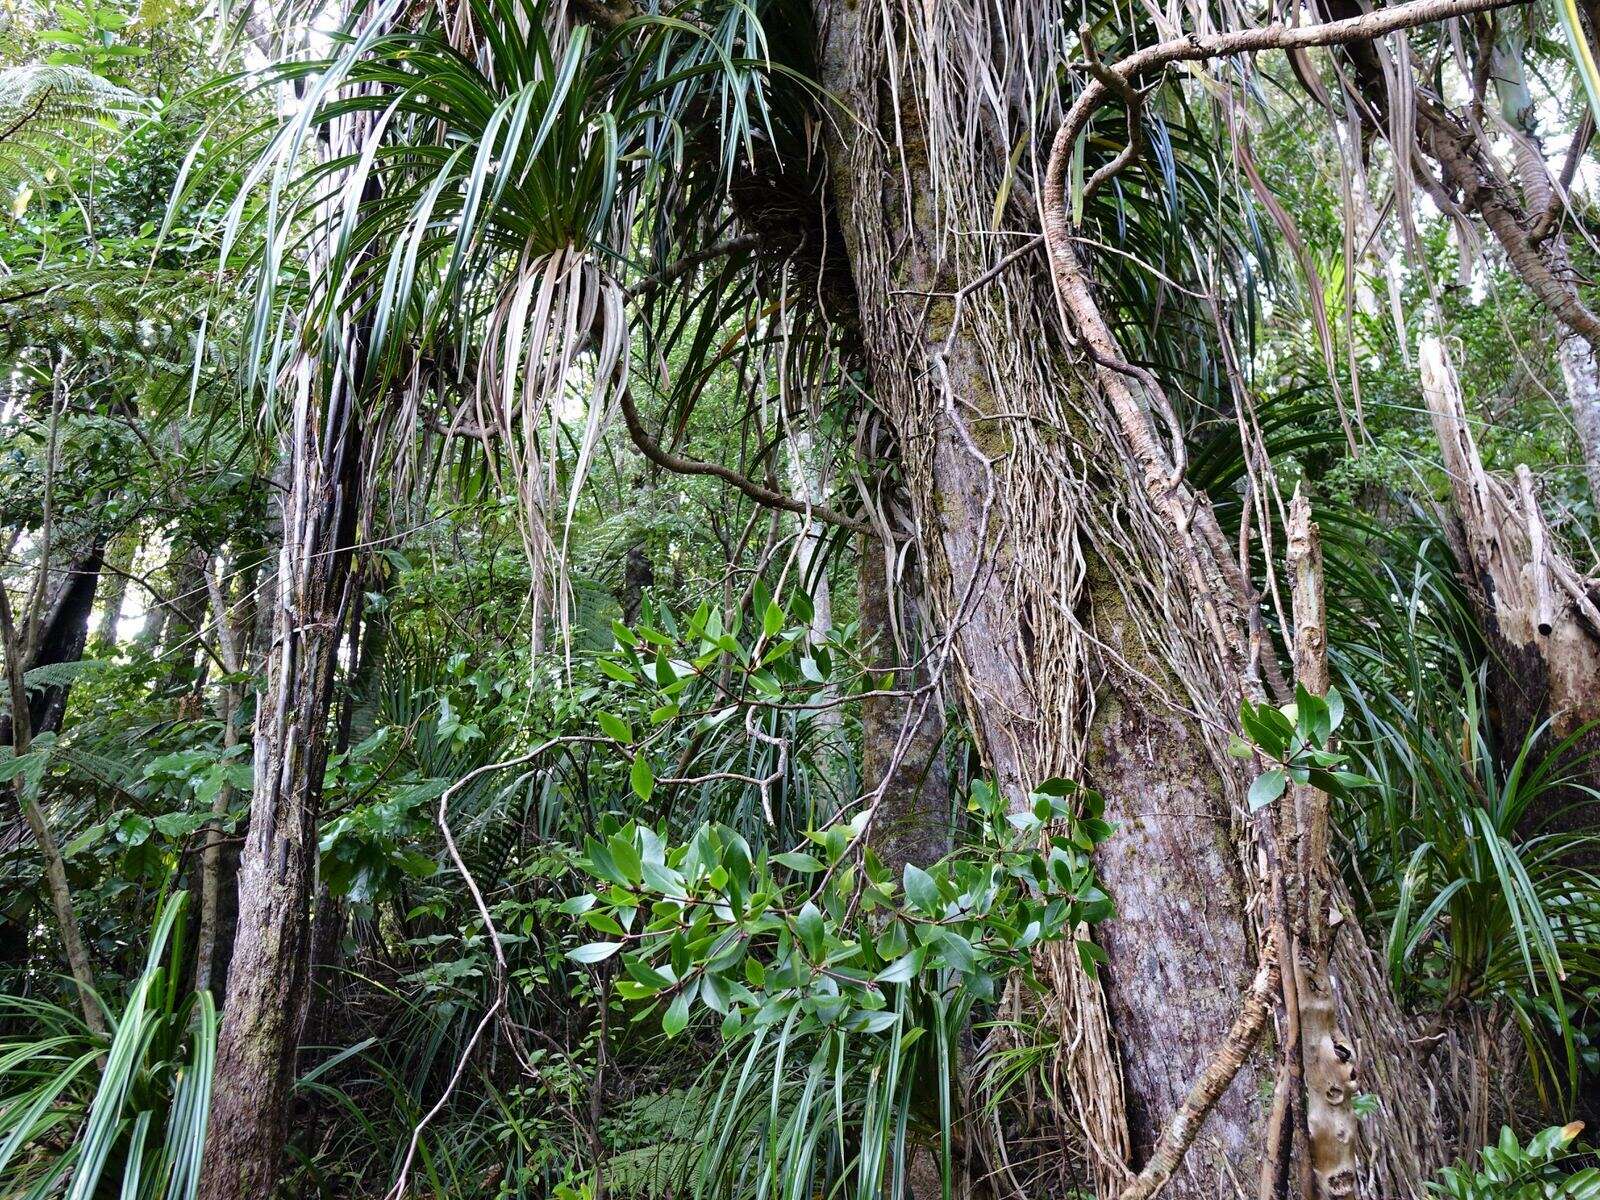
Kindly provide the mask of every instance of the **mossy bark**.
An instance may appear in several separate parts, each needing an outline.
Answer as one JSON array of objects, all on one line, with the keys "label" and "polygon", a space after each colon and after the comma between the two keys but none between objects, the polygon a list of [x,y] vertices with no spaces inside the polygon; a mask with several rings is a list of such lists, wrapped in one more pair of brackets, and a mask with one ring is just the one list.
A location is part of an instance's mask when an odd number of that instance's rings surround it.
[{"label": "mossy bark", "polygon": [[[943,756],[944,713],[937,695],[907,696],[867,693],[862,700],[861,791],[878,799],[870,840],[879,858],[898,878],[908,863],[926,867],[948,853],[951,845],[952,815],[949,782]],[[914,691],[928,682],[926,669],[915,664],[918,656],[912,646],[897,646],[893,601],[897,592],[905,615],[913,592],[898,581],[891,582],[886,548],[877,538],[864,537],[858,563],[858,615],[862,639],[874,669],[893,664],[908,667],[894,675],[894,692]]]},{"label": "mossy bark", "polygon": [[[1019,141],[1054,128],[1028,97],[1054,94],[1046,68],[1072,15],[1057,6],[962,0],[911,10],[839,1],[818,4],[820,82],[844,109],[828,122],[830,181],[859,302],[861,345],[874,395],[899,444],[934,630],[930,666],[960,700],[991,777],[1017,805],[1046,777],[1066,776],[1100,790],[1118,830],[1097,856],[1100,874],[1119,911],[1093,934],[1108,956],[1101,986],[1084,987],[1073,963],[1050,963],[1053,991],[1040,1016],[1059,1023],[1062,1045],[1108,1047],[1063,1060],[1080,1144],[1101,1195],[1115,1195],[1151,1157],[1164,1127],[1211,1069],[1255,992],[1263,882],[1241,818],[1244,778],[1225,752],[1248,681],[1245,607],[1214,544],[1174,538],[1173,508],[1191,515],[1204,498],[1161,507],[1151,493],[1176,487],[1151,472],[1095,366],[1067,339],[1047,264],[1021,240],[1039,221],[1008,164]],[[1335,969],[1378,1076],[1390,1084],[1384,1111],[1370,1119],[1363,1187],[1405,1195],[1443,1154],[1446,1139],[1426,1089],[1401,1021],[1365,946],[1356,937],[1335,951]],[[1163,1195],[1207,1198],[1254,1186],[1264,1150],[1261,1084],[1271,1076],[1264,1051],[1246,1049]]]}]

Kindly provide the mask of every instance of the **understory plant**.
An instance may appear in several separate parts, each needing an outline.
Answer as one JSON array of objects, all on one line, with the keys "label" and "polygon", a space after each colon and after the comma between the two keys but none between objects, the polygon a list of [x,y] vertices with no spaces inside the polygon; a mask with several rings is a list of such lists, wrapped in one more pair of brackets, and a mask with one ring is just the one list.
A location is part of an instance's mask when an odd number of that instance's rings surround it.
[{"label": "understory plant", "polygon": [[1528,731],[1518,744],[1499,747],[1486,704],[1487,672],[1471,667],[1473,648],[1452,636],[1427,577],[1419,571],[1407,588],[1391,576],[1394,615],[1413,635],[1385,649],[1382,666],[1373,648],[1355,645],[1341,658],[1354,717],[1348,752],[1374,785],[1349,795],[1343,804],[1341,821],[1353,889],[1377,928],[1394,988],[1413,1005],[1449,1014],[1471,1005],[1500,1007],[1521,1033],[1536,1090],[1544,1102],[1561,1111],[1600,1076],[1591,998],[1600,983],[1600,884],[1586,864],[1594,860],[1595,835],[1581,822],[1576,831],[1550,826],[1548,815],[1600,800],[1585,782],[1594,756],[1587,727],[1557,738],[1548,721]]},{"label": "understory plant", "polygon": [[1471,1160],[1441,1170],[1438,1179],[1428,1184],[1429,1194],[1449,1200],[1593,1200],[1600,1195],[1600,1168],[1595,1167],[1593,1151],[1575,1141],[1584,1127],[1580,1121],[1541,1130],[1524,1145],[1510,1128],[1503,1125],[1497,1142],[1478,1151]]},{"label": "understory plant", "polygon": [[[908,862],[897,880],[870,843],[872,808],[807,834],[801,848],[768,855],[725,826],[706,824],[687,842],[670,848],[654,830],[637,822],[612,823],[587,844],[582,865],[599,886],[562,906],[582,924],[607,937],[572,949],[573,961],[597,965],[618,959],[617,993],[640,1009],[636,1020],[658,1012],[664,1034],[678,1037],[701,1011],[719,1017],[723,1045],[706,1077],[707,1113],[693,1171],[694,1194],[799,1198],[838,1188],[866,1199],[888,1186],[899,1196],[918,1141],[937,1146],[938,1172],[949,1189],[958,1057],[973,1011],[996,1001],[1008,977],[1035,988],[1033,953],[1111,915],[1112,903],[1096,884],[1091,853],[1110,833],[1100,796],[1057,778],[1040,784],[1026,809],[1013,813],[997,790],[977,780],[967,802],[972,835],[949,855],[925,867]],[[1093,972],[1101,952],[1079,939],[1080,966]]]},{"label": "understory plant", "polygon": [[24,997],[0,998],[0,1016],[10,1033],[0,1045],[0,1194],[25,1200],[57,1195],[76,1200],[115,1194],[126,1200],[190,1200],[196,1193],[206,1129],[217,1033],[217,1012],[209,992],[192,992],[184,969],[186,892],[177,892],[161,904],[142,972],[132,980],[119,1013],[107,1012],[108,1038],[96,1037],[72,1008]]}]

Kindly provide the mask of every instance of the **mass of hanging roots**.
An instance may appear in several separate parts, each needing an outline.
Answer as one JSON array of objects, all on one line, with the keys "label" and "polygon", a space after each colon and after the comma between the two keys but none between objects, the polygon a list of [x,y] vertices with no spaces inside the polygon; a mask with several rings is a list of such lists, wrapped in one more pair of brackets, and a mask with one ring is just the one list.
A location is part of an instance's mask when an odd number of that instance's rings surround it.
[{"label": "mass of hanging roots", "polygon": [[[910,186],[851,194],[862,236],[882,238],[854,254],[870,359],[932,363],[930,372],[875,378],[876,401],[902,433],[900,448],[938,626],[930,665],[972,703],[982,703],[957,638],[981,603],[1029,634],[988,645],[987,652],[1007,656],[1031,704],[1015,723],[1034,732],[1017,744],[985,748],[1001,784],[1023,786],[1054,776],[1084,779],[1098,681],[1135,672],[1110,646],[1142,641],[1165,667],[1164,678],[1141,680],[1192,714],[1236,814],[1244,813],[1242,773],[1225,746],[1242,698],[1266,699],[1262,678],[1276,673],[1248,577],[1248,551],[1225,543],[1207,499],[1183,481],[1182,431],[1159,383],[1122,361],[1086,282],[1080,311],[1063,311],[1036,239],[1050,142],[1070,97],[1059,95],[1053,64],[1082,60],[1072,33],[1080,14],[1058,4],[863,5],[852,34],[875,49],[849,58],[863,73],[848,94],[880,109],[856,114],[876,136],[848,138],[851,179],[906,178]],[[1056,1032],[1055,1089],[1078,1156],[1102,1195],[1115,1195],[1127,1183],[1128,1129],[1116,1044],[1101,987],[1080,970],[1070,946],[1042,965],[1052,990],[1040,1015]],[[1410,1193],[1433,1163],[1439,1122],[1462,1106],[1419,1066],[1382,1080],[1383,1110],[1364,1123],[1361,1186],[1375,1194]],[[1336,975],[1378,1002],[1349,1017],[1354,1037],[1373,1062],[1410,1064],[1416,1055],[1372,955],[1357,937],[1343,937],[1334,958]],[[957,454],[968,454],[985,479],[971,554],[947,555],[939,476]],[[1268,918],[1262,852],[1239,818],[1240,870],[1259,892],[1249,914],[1259,942]],[[903,244],[913,238],[930,244],[938,278],[905,278]],[[984,1149],[991,1170],[1006,1174],[1005,1138],[996,1121]],[[1087,282],[1093,261],[1074,245],[1070,271]],[[1000,530],[1050,530],[1050,536],[999,541]],[[863,63],[895,63],[886,79],[865,78]],[[1011,1027],[1002,1022],[988,1049],[1000,1051]],[[900,297],[926,296],[919,320]],[[1246,442],[1249,462],[1266,458]]]}]

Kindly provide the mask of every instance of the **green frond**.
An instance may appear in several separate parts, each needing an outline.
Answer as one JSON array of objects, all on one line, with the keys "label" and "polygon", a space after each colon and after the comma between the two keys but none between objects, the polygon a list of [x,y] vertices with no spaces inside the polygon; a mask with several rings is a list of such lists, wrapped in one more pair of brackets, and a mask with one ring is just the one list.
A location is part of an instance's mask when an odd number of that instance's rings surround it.
[{"label": "green frond", "polygon": [[10,189],[62,172],[68,151],[106,133],[143,109],[140,97],[79,66],[34,63],[0,68],[0,188]]}]

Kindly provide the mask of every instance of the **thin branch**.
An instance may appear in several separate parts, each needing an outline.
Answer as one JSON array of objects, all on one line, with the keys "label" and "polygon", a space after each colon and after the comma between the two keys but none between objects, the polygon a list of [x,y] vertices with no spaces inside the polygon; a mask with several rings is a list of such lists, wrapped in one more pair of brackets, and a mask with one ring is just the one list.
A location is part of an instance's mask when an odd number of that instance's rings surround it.
[{"label": "thin branch", "polygon": [[405,1194],[410,1169],[417,1150],[422,1131],[444,1107],[455,1088],[485,1027],[500,1009],[505,999],[504,995],[498,995],[483,1016],[469,1039],[440,1097],[413,1129],[406,1154],[394,1185],[386,1195],[385,1200],[397,1200]]},{"label": "thin branch", "polygon": [[722,240],[677,260],[659,272],[640,281],[627,291],[631,299],[646,299],[695,268],[717,258],[739,253],[759,247],[762,240],[758,235],[750,234]]},{"label": "thin branch", "polygon": [[1121,88],[1109,78],[1128,86],[1140,76],[1177,62],[1203,61],[1218,57],[1276,49],[1289,50],[1369,41],[1396,31],[1469,14],[1514,6],[1527,0],[1411,0],[1405,3],[1340,20],[1295,26],[1273,23],[1261,27],[1202,36],[1194,34],[1157,43],[1122,59],[1086,87],[1066,115],[1053,143],[1047,180],[1053,182],[1061,178],[1072,147],[1097,110]]},{"label": "thin branch", "polygon": [[802,502],[753,481],[735,470],[718,464],[683,458],[668,451],[652,438],[644,426],[629,389],[625,387],[621,390],[620,407],[631,439],[645,457],[665,469],[679,474],[708,475],[728,482],[758,504],[807,517],[862,533],[870,531],[867,523],[840,513],[825,505]]}]

